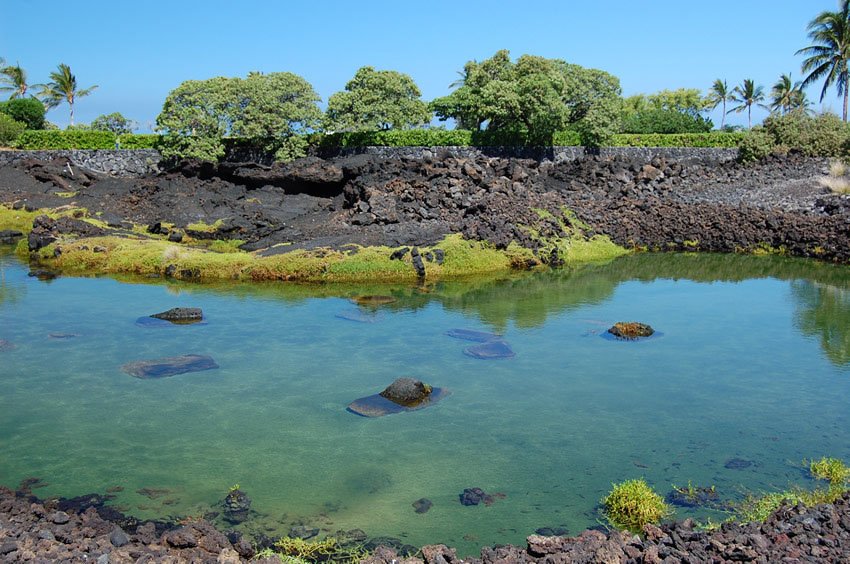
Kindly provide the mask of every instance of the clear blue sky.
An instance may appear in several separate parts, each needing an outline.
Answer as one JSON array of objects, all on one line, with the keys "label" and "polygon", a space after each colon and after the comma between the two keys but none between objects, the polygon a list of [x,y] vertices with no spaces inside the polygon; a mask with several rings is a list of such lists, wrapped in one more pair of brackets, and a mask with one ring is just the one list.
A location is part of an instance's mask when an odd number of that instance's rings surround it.
[{"label": "clear blue sky", "polygon": [[[305,77],[324,100],[342,88],[360,66],[407,72],[417,82],[426,100],[445,95],[466,61],[486,59],[499,49],[509,49],[513,57],[528,53],[604,70],[619,77],[625,95],[683,87],[707,90],[715,78],[725,78],[731,87],[749,77],[768,90],[783,72],[799,81],[801,59],[794,51],[807,45],[806,24],[823,10],[837,10],[838,0],[716,0],[708,2],[685,0],[541,0],[521,3],[473,0],[380,1],[162,0],[138,1],[68,0],[4,0],[0,28],[0,56],[25,68],[31,83],[43,82],[60,61],[70,66],[82,88],[98,83],[98,90],[75,104],[76,122],[88,122],[98,115],[117,111],[139,122],[143,131],[154,121],[168,92],[185,80],[224,76],[243,76],[253,69],[264,72],[289,71]],[[840,112],[841,104],[833,90],[819,105],[820,86],[807,91],[816,108]],[[47,118],[63,127],[69,122],[67,104],[50,112]],[[746,114],[731,114],[726,121],[746,124]],[[763,119],[765,111],[754,112],[754,121]],[[719,110],[710,116],[720,125]]]}]

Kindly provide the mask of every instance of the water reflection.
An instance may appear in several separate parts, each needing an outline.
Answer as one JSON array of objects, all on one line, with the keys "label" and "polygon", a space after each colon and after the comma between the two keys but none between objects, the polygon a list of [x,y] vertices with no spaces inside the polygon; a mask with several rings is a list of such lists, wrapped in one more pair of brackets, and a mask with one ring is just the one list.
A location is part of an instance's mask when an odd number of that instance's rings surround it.
[{"label": "water reflection", "polygon": [[821,347],[828,358],[834,363],[840,365],[850,364],[850,288],[846,285],[841,287],[804,280],[798,280],[791,283],[792,292],[797,304],[795,319],[795,326],[804,334],[818,339]]}]

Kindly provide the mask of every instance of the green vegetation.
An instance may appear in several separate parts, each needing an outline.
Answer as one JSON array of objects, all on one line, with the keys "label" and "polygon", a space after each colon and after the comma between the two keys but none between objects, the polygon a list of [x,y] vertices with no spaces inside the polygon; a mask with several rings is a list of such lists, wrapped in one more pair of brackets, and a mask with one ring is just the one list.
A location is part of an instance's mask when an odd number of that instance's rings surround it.
[{"label": "green vegetation", "polygon": [[142,149],[159,148],[161,141],[161,136],[153,134],[125,134],[117,136],[109,131],[87,130],[75,130],[26,130],[18,138],[15,146],[21,149],[28,150],[114,149],[117,141],[121,149]]},{"label": "green vegetation", "polygon": [[802,462],[807,465],[812,478],[829,482],[827,487],[808,490],[798,487],[794,487],[786,491],[770,493],[759,496],[749,495],[737,506],[733,519],[744,522],[763,522],[785,502],[792,504],[801,503],[810,507],[820,504],[833,503],[848,491],[848,479],[850,479],[850,469],[839,459],[824,457],[817,461]]},{"label": "green vegetation", "polygon": [[0,146],[11,146],[19,138],[26,128],[25,124],[16,120],[4,113],[0,113]]},{"label": "green vegetation", "polygon": [[796,150],[807,156],[846,157],[850,148],[850,128],[835,115],[826,113],[812,117],[801,111],[792,111],[783,115],[775,114],[766,118],[763,125],[755,127],[741,140],[739,159],[745,162],[759,160],[774,152],[786,152],[790,150]]},{"label": "green vegetation", "polygon": [[90,125],[91,129],[97,131],[109,131],[116,135],[130,134],[135,129],[136,125],[133,121],[128,119],[118,112],[99,116],[92,121]]},{"label": "green vegetation", "polygon": [[10,99],[23,99],[26,95],[29,85],[27,81],[27,72],[18,64],[10,66],[5,66],[0,69],[0,92],[11,92]]},{"label": "green vegetation", "polygon": [[809,37],[812,41],[811,45],[798,50],[796,54],[806,56],[802,66],[802,71],[807,74],[802,83],[802,87],[806,87],[823,79],[824,83],[819,102],[822,102],[829,88],[835,84],[839,95],[843,95],[843,111],[842,118],[845,123],[848,117],[848,91],[850,76],[847,65],[850,60],[850,0],[841,0],[838,12],[824,11],[808,24]]},{"label": "green vegetation", "polygon": [[39,101],[33,98],[18,98],[4,102],[0,102],[0,112],[9,116],[15,120],[24,123],[27,129],[39,130],[44,128],[45,122],[45,114],[46,110],[43,104]]},{"label": "green vegetation", "polygon": [[654,492],[644,479],[634,479],[617,484],[613,484],[613,489],[602,501],[605,516],[611,524],[620,529],[626,529],[635,533],[640,533],[646,524],[657,524],[672,513],[671,508],[666,504],[661,496]]},{"label": "green vegetation", "polygon": [[291,73],[273,73],[266,75],[252,71],[245,79],[219,77],[200,81],[192,80],[184,82],[169,94],[157,119],[157,125],[164,133],[161,151],[165,158],[191,157],[211,161],[218,160],[224,153],[223,138],[230,136],[246,139],[254,146],[274,153],[278,160],[289,160],[305,154],[307,141],[304,135],[319,125],[322,114],[317,105],[319,98],[308,81]]},{"label": "green vegetation", "polygon": [[739,104],[728,111],[739,113],[746,110],[748,115],[748,129],[752,129],[752,106],[755,105],[767,109],[767,107],[763,104],[764,98],[763,86],[756,86],[752,79],[745,79],[741,85],[735,86],[731,94],[730,101]]},{"label": "green vegetation", "polygon": [[344,91],[335,93],[329,98],[324,124],[325,128],[332,131],[367,131],[397,129],[408,129],[426,124],[430,121],[432,115],[426,103],[421,100],[421,92],[411,77],[396,71],[378,71],[368,65],[358,70],[352,80],[347,83]]},{"label": "green vegetation", "polygon": [[83,89],[78,88],[76,78],[67,64],[60,63],[55,71],[51,72],[49,76],[50,82],[41,86],[41,90],[39,96],[46,107],[50,109],[57,106],[63,102],[68,102],[70,113],[70,126],[74,126],[74,104],[77,99],[87,96],[93,92],[98,86],[96,85]]},{"label": "green vegetation", "polygon": [[615,135],[612,142],[612,146],[625,147],[686,147],[715,148],[738,148],[747,136],[743,133],[731,133],[714,131],[707,133],[657,134],[623,134]]},{"label": "green vegetation", "polygon": [[636,112],[625,119],[622,128],[622,133],[639,134],[671,134],[694,133],[705,133],[711,131],[713,124],[710,119],[673,110],[649,109]]},{"label": "green vegetation", "polygon": [[773,86],[770,94],[771,98],[770,108],[773,113],[786,114],[796,111],[800,111],[805,112],[808,105],[805,93],[802,89],[800,82],[792,82],[791,76],[787,74],[783,74]]},{"label": "green vegetation", "polygon": [[706,98],[706,109],[715,109],[718,105],[722,106],[720,131],[725,129],[725,117],[727,113],[726,105],[731,99],[731,92],[728,88],[727,81],[718,78],[713,83]]},{"label": "green vegetation", "polygon": [[458,87],[450,95],[434,100],[430,106],[440,120],[455,119],[460,128],[478,131],[498,132],[514,142],[505,144],[551,145],[555,133],[569,128],[579,132],[585,145],[603,146],[617,130],[620,107],[620,87],[618,78],[603,71],[588,69],[559,60],[523,54],[514,64],[507,50],[500,50],[491,58],[480,62],[470,61],[465,64],[462,78],[452,86]]}]

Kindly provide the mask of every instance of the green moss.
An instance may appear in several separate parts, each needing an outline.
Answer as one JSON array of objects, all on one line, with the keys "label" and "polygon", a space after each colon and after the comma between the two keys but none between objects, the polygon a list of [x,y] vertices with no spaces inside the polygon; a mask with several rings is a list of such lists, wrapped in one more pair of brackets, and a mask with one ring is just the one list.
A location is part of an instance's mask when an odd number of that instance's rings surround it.
[{"label": "green moss", "polygon": [[657,524],[672,513],[671,508],[666,504],[661,496],[654,492],[644,479],[634,479],[617,484],[613,484],[613,489],[602,501],[606,518],[615,527],[628,530],[637,533],[641,532],[644,526],[648,524]]},{"label": "green moss", "polygon": [[7,229],[20,231],[26,234],[32,230],[33,219],[42,213],[38,212],[30,212],[22,210],[14,210],[8,207],[0,206],[0,229]]},{"label": "green moss", "polygon": [[213,224],[209,224],[202,222],[191,223],[186,225],[186,229],[195,231],[204,232],[213,232],[219,229],[224,223],[222,219],[217,219]]},{"label": "green moss", "polygon": [[848,479],[850,479],[850,470],[841,459],[823,457],[817,461],[811,461],[809,464],[809,469],[812,476],[816,479],[828,481],[831,486],[842,487],[846,486]]}]

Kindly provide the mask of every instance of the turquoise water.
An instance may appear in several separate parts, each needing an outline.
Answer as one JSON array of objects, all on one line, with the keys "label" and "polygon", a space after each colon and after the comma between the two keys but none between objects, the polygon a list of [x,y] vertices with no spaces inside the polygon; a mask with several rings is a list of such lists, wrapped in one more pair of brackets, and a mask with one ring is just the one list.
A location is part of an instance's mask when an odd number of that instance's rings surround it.
[{"label": "turquoise water", "polygon": [[[829,455],[850,460],[850,268],[771,257],[664,255],[639,255],[574,270],[428,286],[187,285],[152,281],[62,277],[47,283],[27,276],[28,269],[7,253],[0,260],[0,337],[16,346],[0,353],[0,483],[12,486],[33,475],[50,485],[33,492],[40,496],[74,496],[122,486],[113,503],[139,517],[199,515],[213,510],[236,482],[253,500],[254,515],[240,529],[282,535],[297,523],[333,531],[360,527],[371,536],[393,536],[415,545],[443,542],[471,554],[487,543],[520,542],[538,527],[564,526],[574,533],[598,523],[598,502],[614,482],[642,477],[663,494],[674,484],[714,485],[724,500],[807,482],[801,460]],[[346,412],[348,402],[379,391],[398,376],[413,376],[452,393],[429,408],[370,420]],[[211,355],[221,368],[155,380],[134,379],[119,370],[124,363],[193,353]],[[508,360],[478,360],[462,353],[470,343],[445,336],[454,327],[501,333],[517,355]],[[178,306],[202,307],[207,324],[158,328],[137,326],[136,318]],[[377,309],[373,323],[359,323],[335,317],[356,307],[349,298],[361,294],[390,294],[398,301]],[[663,335],[644,342],[615,342],[600,336],[614,321],[648,322]],[[506,495],[490,506],[462,507],[457,494],[470,486]],[[427,514],[416,514],[411,504],[424,496],[435,504]],[[753,462],[744,470],[724,467],[732,457]],[[137,491],[144,487],[169,490],[153,500]]]}]

